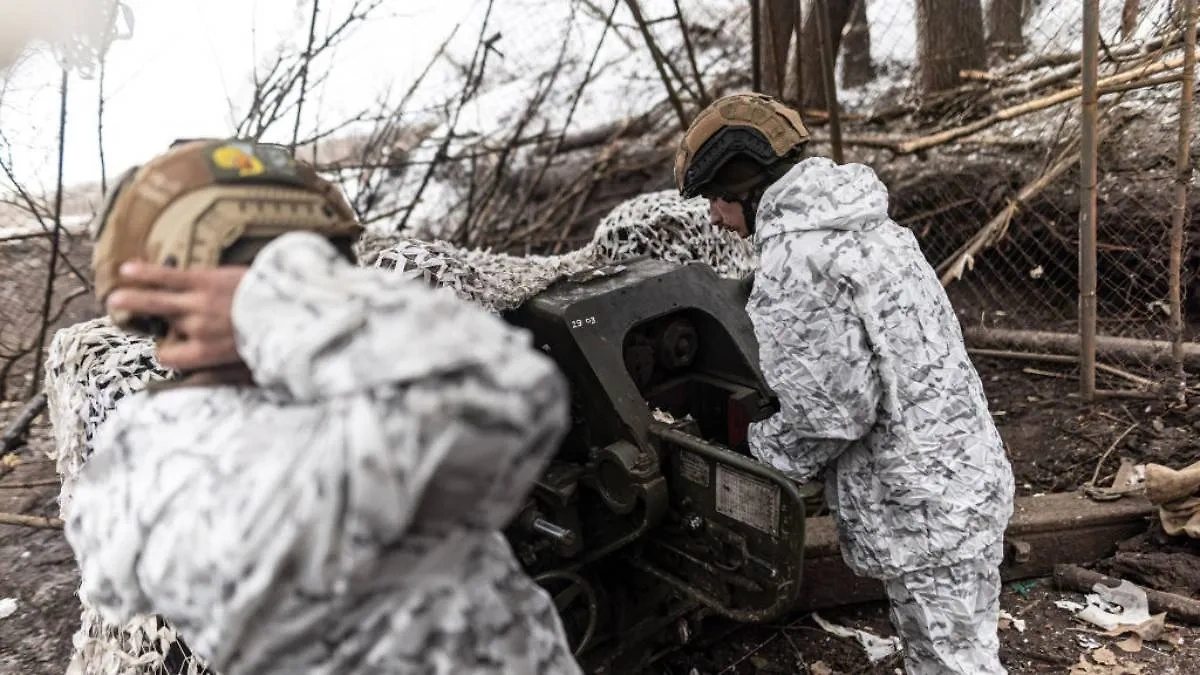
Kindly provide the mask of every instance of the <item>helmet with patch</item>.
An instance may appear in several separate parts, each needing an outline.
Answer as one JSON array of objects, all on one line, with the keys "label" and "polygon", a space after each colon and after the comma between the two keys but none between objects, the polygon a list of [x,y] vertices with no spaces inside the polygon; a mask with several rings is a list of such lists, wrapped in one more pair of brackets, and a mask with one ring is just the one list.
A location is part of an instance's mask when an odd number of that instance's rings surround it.
[{"label": "helmet with patch", "polygon": [[[310,231],[327,237],[346,255],[362,229],[352,208],[336,186],[319,176],[311,166],[295,159],[287,147],[251,141],[210,139],[178,142],[146,164],[124,172],[109,192],[89,228],[95,245],[92,258],[96,299],[102,303],[115,288],[120,265],[133,259],[182,268],[213,267],[225,264],[249,264],[258,251],[275,237],[291,231]],[[156,333],[162,327],[119,313],[111,315],[116,325],[129,331]]]},{"label": "helmet with patch", "polygon": [[714,102],[697,116],[682,138],[675,157],[674,174],[677,189],[683,197],[690,198],[698,195],[728,197],[752,191],[782,175],[781,168],[788,167],[798,159],[802,148],[810,139],[799,113],[766,95],[751,93],[729,95]]}]

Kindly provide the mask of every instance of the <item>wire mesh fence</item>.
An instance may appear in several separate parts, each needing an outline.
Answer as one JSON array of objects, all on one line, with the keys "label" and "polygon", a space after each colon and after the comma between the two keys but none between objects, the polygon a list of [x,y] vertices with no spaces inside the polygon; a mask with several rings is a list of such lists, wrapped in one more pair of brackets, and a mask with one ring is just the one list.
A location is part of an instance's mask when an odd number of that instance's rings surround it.
[{"label": "wire mesh fence", "polygon": [[[838,94],[845,159],[873,165],[891,191],[893,217],[913,229],[943,280],[973,347],[1018,357],[1070,361],[1092,350],[1086,338],[1081,348],[1080,267],[1092,259],[1081,236],[1091,220],[1081,208],[1092,189],[1080,169],[1095,157],[1096,389],[1156,395],[1179,394],[1179,377],[1190,369],[1194,326],[1188,321],[1191,250],[1187,237],[1171,236],[1183,185],[1190,185],[1191,160],[1177,166],[1180,151],[1190,144],[1190,133],[1179,139],[1188,40],[1187,3],[1099,0],[1096,4],[1099,35],[1095,48],[1097,105],[1093,144],[1083,125],[1085,4],[1012,0],[865,0],[865,22],[855,17],[857,3],[813,0],[803,3],[805,18],[823,5],[836,32]],[[945,54],[929,43],[935,20],[952,23],[959,34],[984,44],[945,45]],[[833,135],[820,110],[808,109],[820,150],[833,152]],[[959,64],[955,83],[931,87],[930,74],[942,58]],[[864,79],[859,71],[852,49],[869,49],[870,76]],[[821,58],[802,38],[798,60]],[[851,34],[867,30],[870,39],[850,42]]]},{"label": "wire mesh fence", "polygon": [[[1187,340],[1190,248],[1177,242],[1178,272],[1171,265],[1186,28],[1186,3],[1097,0],[1096,82],[1098,89],[1094,145],[1082,124],[1085,4],[1035,0],[759,0],[734,6],[654,0],[552,3],[525,0],[529,20],[503,25],[487,86],[465,99],[473,117],[455,114],[453,101],[428,107],[431,132],[407,151],[405,181],[389,183],[382,202],[370,204],[386,224],[457,223],[440,235],[466,245],[561,253],[587,236],[588,226],[618,199],[669,185],[669,157],[682,126],[703,104],[722,93],[756,86],[798,105],[813,128],[815,150],[873,166],[890,189],[895,220],[913,229],[948,290],[972,346],[1028,357],[1071,362],[1092,349],[1081,342],[1080,283],[1082,205],[1088,192],[1080,167],[1095,157],[1096,243],[1098,389],[1177,394],[1178,379],[1193,347],[1172,350],[1176,309]],[[828,80],[836,89],[835,115],[823,90]],[[546,93],[528,99],[531,81]]]}]

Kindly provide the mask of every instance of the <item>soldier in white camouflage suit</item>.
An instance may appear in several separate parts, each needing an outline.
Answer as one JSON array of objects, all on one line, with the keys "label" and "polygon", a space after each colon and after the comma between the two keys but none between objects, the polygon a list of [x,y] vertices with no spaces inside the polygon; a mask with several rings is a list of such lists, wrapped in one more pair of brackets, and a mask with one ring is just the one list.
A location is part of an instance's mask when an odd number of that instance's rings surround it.
[{"label": "soldier in white camouflage suit", "polygon": [[883,580],[889,597],[893,624],[906,646],[906,670],[911,675],[989,675],[1006,672],[999,661],[997,631],[1003,534],[1012,512],[1013,476],[978,376],[966,352],[959,324],[945,293],[912,233],[887,217],[888,192],[869,167],[801,156],[809,135],[797,113],[764,95],[742,94],[720,99],[698,116],[681,143],[674,171],[682,195],[708,197],[712,224],[752,237],[760,259],[747,307],[760,343],[763,372],[780,399],[781,412],[749,429],[751,454],[801,482],[824,480],[828,502],[835,511],[845,560],[857,574]]},{"label": "soldier in white camouflage suit", "polygon": [[190,646],[223,675],[322,674],[327,675],[519,673],[558,675],[579,673],[551,598],[521,570],[499,528],[513,515],[567,430],[566,385],[551,361],[531,346],[527,334],[451,294],[382,270],[357,268],[347,258],[359,226],[341,194],[280,147],[199,141],[178,146],[124,178],[99,216],[95,285],[116,326],[160,335],[155,357],[180,377],[125,398],[100,427],[64,512],[67,537],[81,565],[83,600],[118,625],[138,614],[159,613],[187,636]]}]

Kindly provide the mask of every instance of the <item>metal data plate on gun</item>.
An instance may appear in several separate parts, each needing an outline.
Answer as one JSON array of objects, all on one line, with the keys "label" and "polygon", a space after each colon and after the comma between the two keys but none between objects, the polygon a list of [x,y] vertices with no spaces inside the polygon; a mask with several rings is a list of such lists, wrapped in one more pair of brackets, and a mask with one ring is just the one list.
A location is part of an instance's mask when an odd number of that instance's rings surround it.
[{"label": "metal data plate on gun", "polygon": [[660,441],[668,468],[664,473],[668,481],[673,519],[658,529],[645,543],[640,566],[724,616],[741,621],[768,621],[781,615],[794,605],[800,589],[804,541],[805,506],[797,486],[780,472],[719,445],[701,440],[683,424],[657,426],[651,431]]}]

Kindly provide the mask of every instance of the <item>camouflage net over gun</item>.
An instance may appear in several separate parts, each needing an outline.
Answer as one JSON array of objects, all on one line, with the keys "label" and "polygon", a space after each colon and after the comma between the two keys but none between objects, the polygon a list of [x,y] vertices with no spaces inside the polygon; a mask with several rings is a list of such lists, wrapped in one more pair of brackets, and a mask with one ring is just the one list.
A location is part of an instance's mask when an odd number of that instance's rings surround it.
[{"label": "camouflage net over gun", "polygon": [[[709,264],[722,276],[741,279],[755,267],[752,243],[710,226],[704,200],[681,200],[672,190],[638,196],[617,206],[599,225],[591,241],[581,249],[559,256],[516,256],[460,249],[445,243],[395,237],[368,236],[358,245],[359,264],[386,269],[445,289],[496,312],[517,307],[559,279],[596,267],[646,256],[680,263],[697,262]],[[60,511],[69,506],[77,474],[91,451],[91,441],[98,427],[121,399],[144,389],[149,383],[169,379],[174,375],[155,361],[153,341],[117,330],[106,316],[59,330],[51,343],[46,365],[49,412],[55,433],[57,469],[62,480]],[[74,651],[68,675],[215,675],[161,617],[141,615],[121,626],[108,621],[85,603],[80,627],[73,639]]]}]

